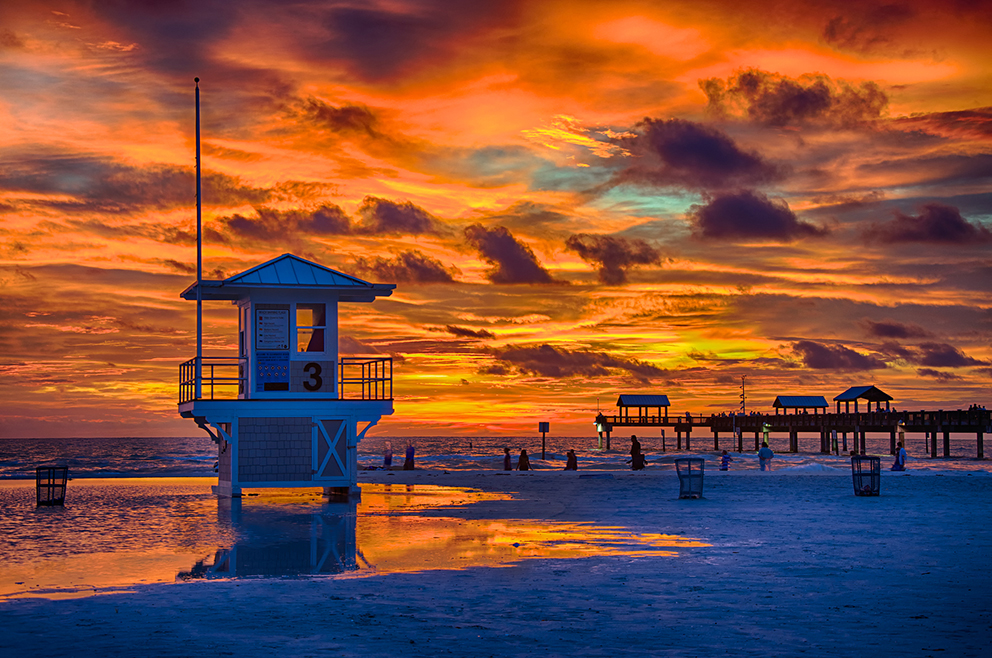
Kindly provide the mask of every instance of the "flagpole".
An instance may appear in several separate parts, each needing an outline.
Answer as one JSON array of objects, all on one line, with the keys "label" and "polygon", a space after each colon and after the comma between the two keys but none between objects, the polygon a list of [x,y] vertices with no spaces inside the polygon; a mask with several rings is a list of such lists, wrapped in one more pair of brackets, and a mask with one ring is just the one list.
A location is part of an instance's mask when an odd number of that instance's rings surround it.
[{"label": "flagpole", "polygon": [[200,92],[198,84],[199,78],[194,78],[196,86],[195,91],[196,126],[195,132],[196,150],[196,194],[197,248],[197,346],[195,368],[195,398],[200,400],[202,393],[202,289],[202,233],[201,170],[200,121]]}]

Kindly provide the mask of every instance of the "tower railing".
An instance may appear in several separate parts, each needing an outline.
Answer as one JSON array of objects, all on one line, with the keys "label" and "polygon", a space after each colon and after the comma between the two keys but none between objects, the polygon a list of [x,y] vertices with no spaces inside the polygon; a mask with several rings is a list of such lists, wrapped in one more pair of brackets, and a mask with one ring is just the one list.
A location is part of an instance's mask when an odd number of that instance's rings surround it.
[{"label": "tower railing", "polygon": [[[237,399],[240,393],[244,392],[246,385],[246,377],[243,357],[203,357],[201,367],[202,371],[201,384],[201,399]],[[196,357],[180,365],[179,392],[179,404],[196,400]]]},{"label": "tower railing", "polygon": [[[392,357],[338,357],[338,400],[392,400]],[[247,391],[247,360],[242,357],[202,357],[201,400],[234,400]],[[179,385],[179,404],[196,401],[196,358],[180,364]]]},{"label": "tower railing", "polygon": [[388,400],[392,399],[392,357],[339,357],[339,372],[338,391],[339,399]]}]

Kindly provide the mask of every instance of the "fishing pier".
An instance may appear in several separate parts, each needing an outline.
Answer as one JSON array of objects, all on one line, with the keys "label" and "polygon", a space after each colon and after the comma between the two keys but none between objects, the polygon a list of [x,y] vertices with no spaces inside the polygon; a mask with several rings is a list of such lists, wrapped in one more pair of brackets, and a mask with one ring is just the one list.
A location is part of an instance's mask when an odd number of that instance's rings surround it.
[{"label": "fishing pier", "polygon": [[[852,389],[837,397],[837,411],[828,413],[824,399],[818,396],[779,396],[775,413],[672,414],[667,395],[621,395],[617,401],[618,413],[610,415],[600,413],[595,420],[601,441],[605,435],[608,450],[612,431],[618,428],[647,428],[660,429],[664,438],[666,428],[675,432],[675,450],[691,450],[693,434],[711,434],[713,450],[733,449],[743,453],[745,438],[753,435],[754,449],[773,432],[789,436],[787,452],[800,453],[800,435],[814,436],[819,440],[818,451],[823,454],[840,454],[841,445],[847,446],[849,434],[852,440],[851,449],[864,455],[866,433],[889,433],[891,454],[895,454],[898,441],[903,441],[906,433],[925,434],[929,457],[950,457],[950,434],[973,434],[976,438],[976,458],[984,459],[984,436],[992,431],[992,411],[973,406],[970,410],[896,411],[887,407],[891,398],[872,386]],[[857,400],[866,400],[868,409],[864,411],[857,409]],[[850,410],[850,401],[855,401],[855,411]],[[880,408],[883,400],[887,408]],[[844,401],[845,409],[839,409]]]}]

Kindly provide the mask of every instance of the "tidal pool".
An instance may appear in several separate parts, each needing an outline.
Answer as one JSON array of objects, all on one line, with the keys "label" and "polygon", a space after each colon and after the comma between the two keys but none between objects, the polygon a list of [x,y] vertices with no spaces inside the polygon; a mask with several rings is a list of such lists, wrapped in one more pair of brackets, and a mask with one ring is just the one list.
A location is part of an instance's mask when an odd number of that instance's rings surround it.
[{"label": "tidal pool", "polygon": [[[637,534],[618,527],[548,521],[470,518],[472,504],[511,499],[510,495],[444,486],[363,484],[360,502],[327,503],[317,490],[266,490],[238,499],[218,499],[210,493],[210,478],[72,480],[65,508],[35,508],[32,482],[0,482],[0,599],[30,596],[68,598],[125,590],[137,585],[199,579],[298,577],[357,577],[391,573],[504,565],[527,559],[616,555],[661,557],[675,555],[677,550],[708,545],[694,539],[668,534]],[[451,509],[459,509],[458,516],[444,516]]]}]

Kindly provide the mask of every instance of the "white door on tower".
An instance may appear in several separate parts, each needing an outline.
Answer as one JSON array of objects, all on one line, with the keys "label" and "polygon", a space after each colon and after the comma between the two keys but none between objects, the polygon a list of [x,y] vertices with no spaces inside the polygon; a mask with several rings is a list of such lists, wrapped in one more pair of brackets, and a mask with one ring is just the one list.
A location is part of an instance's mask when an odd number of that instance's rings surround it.
[{"label": "white door on tower", "polygon": [[343,420],[323,419],[316,422],[314,430],[313,471],[313,480],[338,480],[347,476],[347,439],[348,423]]}]

